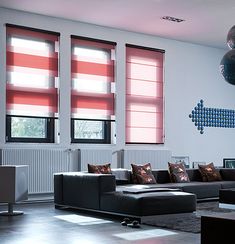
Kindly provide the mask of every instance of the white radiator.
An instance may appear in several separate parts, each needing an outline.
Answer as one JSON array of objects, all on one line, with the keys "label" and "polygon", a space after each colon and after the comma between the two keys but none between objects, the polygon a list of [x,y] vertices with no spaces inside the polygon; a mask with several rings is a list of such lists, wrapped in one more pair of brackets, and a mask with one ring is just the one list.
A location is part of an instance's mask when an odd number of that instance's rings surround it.
[{"label": "white radiator", "polygon": [[150,162],[152,167],[152,169],[168,169],[168,162],[172,161],[171,160],[172,152],[169,150],[122,150],[123,156],[123,160],[122,167],[130,169],[131,167],[131,163],[138,164],[142,164]]},{"label": "white radiator", "polygon": [[53,174],[57,172],[64,172],[71,171],[71,151],[63,149],[2,149],[2,165],[29,165],[28,192],[31,193],[53,193]]},{"label": "white radiator", "polygon": [[87,164],[99,164],[112,163],[112,150],[104,149],[80,149],[80,167],[81,171],[87,171]]}]

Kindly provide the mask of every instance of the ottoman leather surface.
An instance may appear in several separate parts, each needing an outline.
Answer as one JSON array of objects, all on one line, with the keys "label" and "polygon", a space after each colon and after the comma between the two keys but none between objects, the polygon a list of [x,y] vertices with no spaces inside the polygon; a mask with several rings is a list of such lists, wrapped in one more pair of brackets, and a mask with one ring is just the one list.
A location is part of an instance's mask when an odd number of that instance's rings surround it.
[{"label": "ottoman leather surface", "polygon": [[136,194],[129,193],[117,192],[106,193],[102,195],[100,204],[101,210],[111,212],[121,213],[138,216],[145,216],[162,214],[181,213],[188,212],[192,212],[196,210],[196,197],[194,194],[177,191],[164,191],[162,192],[152,192]]}]

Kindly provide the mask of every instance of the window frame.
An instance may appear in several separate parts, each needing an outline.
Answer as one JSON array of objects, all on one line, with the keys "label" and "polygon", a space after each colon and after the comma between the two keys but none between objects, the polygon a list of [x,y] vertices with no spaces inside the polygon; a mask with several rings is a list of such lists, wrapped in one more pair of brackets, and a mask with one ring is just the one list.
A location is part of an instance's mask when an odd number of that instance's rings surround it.
[{"label": "window frame", "polygon": [[[102,118],[96,118],[96,116],[90,118],[90,116],[86,118],[79,117],[75,117],[71,116],[70,121],[71,127],[70,125],[71,131],[70,129],[71,139],[71,143],[79,143],[86,144],[84,143],[91,144],[111,144],[114,139],[113,137],[116,137],[116,133],[113,133],[113,127],[112,123],[116,123],[115,119],[111,118],[105,119],[101,117]],[[90,121],[103,121],[104,137],[103,139],[83,139],[81,138],[79,139],[75,137],[75,121],[77,120]],[[116,42],[109,41],[98,39],[87,37],[81,36],[71,35],[71,58],[73,55],[73,50],[75,46],[73,43],[73,40],[78,40],[88,42],[93,42],[95,46],[96,45],[95,43],[103,44],[112,45],[116,47]],[[114,58],[114,71],[113,69],[114,74],[113,78],[115,79],[113,81],[115,85],[116,84],[116,80],[115,71],[116,62]],[[88,46],[85,48],[87,48],[95,50],[100,50],[100,48],[98,48],[91,46],[92,47]],[[114,104],[113,104],[115,112],[115,109],[116,93],[115,92],[113,93],[114,99]],[[71,89],[73,89],[72,86],[71,84]],[[72,72],[72,67],[71,69],[71,74]],[[111,52],[110,55],[112,55]]]},{"label": "window frame", "polygon": [[[71,118],[71,142],[74,143],[89,143],[106,144],[110,144],[111,142],[111,123],[116,121],[109,120],[93,119],[87,119],[75,118]],[[94,121],[99,121],[103,122],[104,136],[104,138],[102,139],[85,139],[79,138],[81,139],[75,138],[75,121],[78,121],[76,120]]]},{"label": "window frame", "polygon": [[[27,143],[54,143],[55,141],[55,119],[57,119],[58,118],[46,117],[42,117],[24,116],[10,115],[6,115],[6,142],[10,142]],[[19,137],[12,137],[12,130],[11,132],[12,124],[12,117],[26,118],[45,119],[46,123],[46,128],[45,132],[46,136],[45,138],[41,138]]]}]

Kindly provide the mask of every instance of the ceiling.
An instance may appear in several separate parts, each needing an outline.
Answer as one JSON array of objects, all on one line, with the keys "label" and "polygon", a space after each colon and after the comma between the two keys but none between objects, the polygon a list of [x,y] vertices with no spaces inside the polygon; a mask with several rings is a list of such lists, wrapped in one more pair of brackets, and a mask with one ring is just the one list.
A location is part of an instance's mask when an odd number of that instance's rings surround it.
[{"label": "ceiling", "polygon": [[[227,33],[232,26],[235,25],[235,0],[42,0],[38,1],[26,0],[0,0],[0,7],[14,9],[46,15],[68,19],[126,30],[154,35],[198,44],[220,48],[228,49],[226,42]],[[160,19],[164,16],[170,16],[186,20],[179,23]]]}]

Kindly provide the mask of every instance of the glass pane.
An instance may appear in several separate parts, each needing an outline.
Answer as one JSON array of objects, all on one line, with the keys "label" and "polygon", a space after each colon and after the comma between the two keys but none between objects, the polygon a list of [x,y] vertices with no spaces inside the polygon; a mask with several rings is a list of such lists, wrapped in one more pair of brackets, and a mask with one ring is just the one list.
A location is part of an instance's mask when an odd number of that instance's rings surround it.
[{"label": "glass pane", "polygon": [[102,121],[93,121],[81,120],[77,120],[75,121],[74,122],[74,138],[77,139],[104,139],[104,122]]},{"label": "glass pane", "polygon": [[47,129],[46,122],[47,122],[46,119],[40,118],[28,118],[16,117],[12,117],[11,120],[11,136],[12,138],[16,137],[23,138],[46,138],[46,127]]}]

